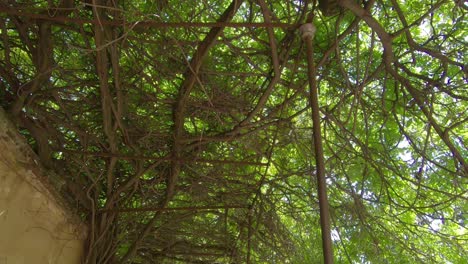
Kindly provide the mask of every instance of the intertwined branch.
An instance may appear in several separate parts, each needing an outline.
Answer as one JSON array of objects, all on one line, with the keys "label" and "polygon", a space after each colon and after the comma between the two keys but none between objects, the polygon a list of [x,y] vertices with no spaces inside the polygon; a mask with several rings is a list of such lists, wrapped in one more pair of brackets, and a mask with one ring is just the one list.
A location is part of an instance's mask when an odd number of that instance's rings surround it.
[{"label": "intertwined branch", "polygon": [[[296,30],[309,16],[318,27],[313,48],[325,161],[326,183],[329,189],[332,237],[336,258],[349,261],[427,263],[453,261],[466,255],[463,208],[466,203],[467,70],[463,30],[466,8],[462,3],[444,0],[436,2],[389,2],[321,1],[320,9],[314,1],[152,1],[92,1],[26,2],[0,2],[0,100],[47,168],[63,175],[64,184],[61,191],[89,226],[86,256],[87,263],[163,263],[173,261],[192,263],[283,263],[314,263],[320,260],[317,196],[314,185],[312,133],[305,48]],[[365,242],[365,247],[356,245],[357,238]]]}]

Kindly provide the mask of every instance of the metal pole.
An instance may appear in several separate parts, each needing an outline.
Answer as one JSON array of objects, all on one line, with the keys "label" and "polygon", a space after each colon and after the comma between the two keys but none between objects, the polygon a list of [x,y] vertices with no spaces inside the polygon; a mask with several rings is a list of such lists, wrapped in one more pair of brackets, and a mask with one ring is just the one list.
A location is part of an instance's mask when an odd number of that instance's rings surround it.
[{"label": "metal pole", "polygon": [[312,23],[306,23],[300,27],[302,38],[306,45],[307,51],[308,69],[310,92],[310,105],[312,109],[313,132],[314,146],[316,165],[316,173],[318,193],[320,213],[321,232],[324,261],[325,264],[334,264],[333,256],[332,243],[330,229],[330,224],[329,207],[327,195],[327,189],[325,175],[325,167],[321,134],[320,119],[320,113],[318,99],[318,92],[316,80],[316,71],[314,61],[314,57],[313,40],[316,29]]}]

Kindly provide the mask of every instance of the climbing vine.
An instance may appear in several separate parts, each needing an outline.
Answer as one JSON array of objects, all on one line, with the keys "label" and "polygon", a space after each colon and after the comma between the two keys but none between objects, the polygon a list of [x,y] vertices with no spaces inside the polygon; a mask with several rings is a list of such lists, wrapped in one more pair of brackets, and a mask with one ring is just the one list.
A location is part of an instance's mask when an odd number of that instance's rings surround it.
[{"label": "climbing vine", "polygon": [[468,6],[462,1],[362,1],[340,0],[325,7],[313,1],[221,0],[185,1],[83,1],[64,0],[60,1],[3,1],[0,5],[0,102],[39,157],[44,167],[62,176],[56,186],[89,227],[85,263],[319,263],[322,259],[321,238],[309,98],[306,47],[297,29],[310,18],[317,28],[313,44],[322,141],[334,257],[336,263],[462,263],[467,257],[467,149],[468,127],[466,17]]}]

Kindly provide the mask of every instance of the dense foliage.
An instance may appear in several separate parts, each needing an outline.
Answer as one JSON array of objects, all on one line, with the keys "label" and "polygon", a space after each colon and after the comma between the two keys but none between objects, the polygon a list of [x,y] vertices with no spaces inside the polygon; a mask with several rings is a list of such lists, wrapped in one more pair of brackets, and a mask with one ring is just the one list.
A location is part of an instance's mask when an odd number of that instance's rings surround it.
[{"label": "dense foliage", "polygon": [[46,167],[62,176],[58,186],[89,227],[89,237],[86,249],[86,263],[320,263],[322,256],[318,205],[316,192],[307,68],[304,46],[297,27],[312,17],[317,29],[314,44],[322,122],[322,128],[335,259],[339,263],[462,263],[468,258],[467,146],[468,130],[467,4],[462,1],[443,0],[403,1],[337,1],[336,11],[324,16],[313,1],[248,0],[156,1],[1,1],[0,6],[0,105],[7,109]]}]

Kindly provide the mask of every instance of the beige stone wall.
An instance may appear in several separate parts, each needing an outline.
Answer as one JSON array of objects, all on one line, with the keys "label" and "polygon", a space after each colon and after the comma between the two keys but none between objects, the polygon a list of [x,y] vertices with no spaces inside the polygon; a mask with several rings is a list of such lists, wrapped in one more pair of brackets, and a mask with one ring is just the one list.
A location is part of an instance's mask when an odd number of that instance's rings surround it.
[{"label": "beige stone wall", "polygon": [[81,263],[83,251],[83,242],[85,238],[85,227],[80,224],[78,219],[72,215],[63,202],[51,186],[50,179],[46,177],[43,169],[39,166],[34,154],[25,143],[23,138],[19,136],[16,130],[6,118],[4,112],[0,107],[0,264],[54,264]]}]

